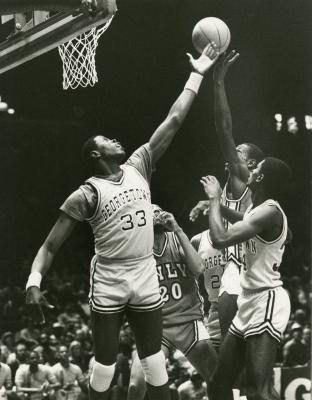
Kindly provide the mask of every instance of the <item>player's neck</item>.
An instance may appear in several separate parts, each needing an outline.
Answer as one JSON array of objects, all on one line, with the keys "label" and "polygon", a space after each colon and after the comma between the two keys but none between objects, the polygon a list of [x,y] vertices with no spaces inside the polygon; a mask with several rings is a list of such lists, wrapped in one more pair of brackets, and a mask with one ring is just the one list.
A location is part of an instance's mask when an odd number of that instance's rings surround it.
[{"label": "player's neck", "polygon": [[95,174],[94,175],[108,179],[119,179],[124,171],[121,168],[119,163],[114,161],[115,162],[109,162],[102,160],[101,160],[97,166],[95,170]]},{"label": "player's neck", "polygon": [[265,192],[260,186],[256,191],[252,193],[252,201],[253,207],[257,207],[269,198]]}]

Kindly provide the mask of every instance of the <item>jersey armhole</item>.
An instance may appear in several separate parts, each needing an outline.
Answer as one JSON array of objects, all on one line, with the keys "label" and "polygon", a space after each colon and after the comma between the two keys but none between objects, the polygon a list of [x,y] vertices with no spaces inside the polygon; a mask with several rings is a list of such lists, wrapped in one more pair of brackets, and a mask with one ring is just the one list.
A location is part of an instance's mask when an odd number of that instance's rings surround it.
[{"label": "jersey armhole", "polygon": [[96,204],[92,210],[92,208],[89,203],[88,201],[87,203],[88,211],[88,215],[90,215],[90,217],[85,219],[90,222],[91,220],[95,218],[95,214],[96,215],[99,208],[100,202],[101,197],[99,189],[95,185],[90,182],[86,182],[86,186],[87,184],[93,191],[96,196]]}]

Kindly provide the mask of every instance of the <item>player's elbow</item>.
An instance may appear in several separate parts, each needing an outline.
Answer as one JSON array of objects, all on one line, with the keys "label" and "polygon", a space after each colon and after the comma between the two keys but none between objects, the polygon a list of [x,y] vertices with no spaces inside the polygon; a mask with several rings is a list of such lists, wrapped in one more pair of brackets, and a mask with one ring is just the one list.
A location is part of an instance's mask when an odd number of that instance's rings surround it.
[{"label": "player's elbow", "polygon": [[182,117],[178,111],[174,111],[168,115],[168,128],[171,130],[176,131],[181,127],[183,122],[183,118]]},{"label": "player's elbow", "polygon": [[225,249],[223,248],[227,247],[225,240],[222,238],[211,238],[212,244],[212,246],[216,249]]}]

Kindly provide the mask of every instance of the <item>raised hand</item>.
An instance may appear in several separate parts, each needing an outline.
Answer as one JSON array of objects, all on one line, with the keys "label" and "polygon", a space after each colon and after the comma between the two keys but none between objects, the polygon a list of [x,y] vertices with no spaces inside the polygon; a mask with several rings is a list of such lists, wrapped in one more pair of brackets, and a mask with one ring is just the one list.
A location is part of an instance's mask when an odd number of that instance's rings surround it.
[{"label": "raised hand", "polygon": [[43,306],[49,309],[53,309],[54,307],[53,305],[49,304],[49,303],[42,292],[41,292],[39,288],[35,286],[32,286],[27,289],[26,294],[26,302],[30,316],[32,317],[34,321],[38,322],[39,324],[43,324],[45,323],[45,319],[42,307]]},{"label": "raised hand", "polygon": [[238,53],[234,50],[233,50],[228,53],[225,53],[221,55],[215,65],[213,75],[214,81],[217,81],[224,80],[226,74],[230,66],[236,62],[239,57],[239,53]]},{"label": "raised hand", "polygon": [[174,217],[173,214],[172,214],[168,212],[161,212],[158,216],[157,218],[159,223],[165,227],[167,231],[175,232],[180,229],[181,229]]},{"label": "raised hand", "polygon": [[216,177],[209,175],[208,176],[202,177],[200,181],[203,186],[205,192],[207,196],[210,200],[215,199],[220,199],[222,192],[222,190],[219,182]]},{"label": "raised hand", "polygon": [[189,61],[194,71],[202,75],[204,75],[216,61],[219,55],[219,50],[218,52],[217,46],[214,42],[210,42],[204,49],[202,53],[198,59],[194,59],[192,55],[189,53],[187,53],[188,58],[189,56]]},{"label": "raised hand", "polygon": [[209,207],[209,200],[202,200],[197,203],[195,207],[194,206],[190,212],[189,217],[189,218],[191,222],[195,222],[201,213],[204,215],[208,215]]}]

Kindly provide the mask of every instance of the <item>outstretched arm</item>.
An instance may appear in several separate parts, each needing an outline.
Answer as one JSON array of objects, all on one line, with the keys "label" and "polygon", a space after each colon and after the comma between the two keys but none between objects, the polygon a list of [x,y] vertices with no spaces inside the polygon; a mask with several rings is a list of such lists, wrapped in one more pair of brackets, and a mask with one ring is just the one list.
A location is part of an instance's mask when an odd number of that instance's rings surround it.
[{"label": "outstretched arm", "polygon": [[[196,206],[192,208],[189,215],[190,221],[195,222],[201,213],[205,216],[210,214],[209,213],[209,208],[210,204],[209,200],[203,200],[198,202]],[[229,221],[232,224],[243,219],[244,212],[238,212],[240,211],[233,210],[227,207],[222,204],[220,204],[222,217]]]},{"label": "outstretched arm", "polygon": [[58,250],[62,244],[70,234],[78,222],[63,212],[61,212],[59,217],[56,222],[42,246],[40,248],[33,262],[30,275],[26,287],[26,303],[31,306],[33,317],[37,319],[42,323],[45,321],[41,306],[43,305],[49,308],[53,308],[53,306],[49,305],[43,294],[41,293],[40,288],[41,277],[47,272],[51,265]]},{"label": "outstretched arm", "polygon": [[166,118],[153,134],[150,139],[149,142],[153,157],[154,162],[157,162],[159,159],[165,152],[172,141],[175,135],[182,125],[198,92],[203,76],[209,69],[217,58],[218,54],[215,43],[210,43],[203,51],[202,55],[195,61],[192,56],[188,54],[194,72],[191,75],[185,86],[183,91],[173,105],[170,110]]},{"label": "outstretched arm", "polygon": [[214,69],[214,73],[213,77],[214,81],[214,109],[216,130],[224,157],[229,166],[230,177],[231,181],[231,190],[234,196],[239,197],[245,188],[249,173],[246,163],[239,158],[237,153],[236,146],[233,136],[232,129],[232,118],[225,88],[225,77],[229,68],[238,58],[240,55],[233,50],[227,55],[222,55],[216,64]]},{"label": "outstretched arm", "polygon": [[249,219],[237,222],[227,230],[225,228],[222,219],[220,200],[221,192],[220,184],[214,176],[206,176],[201,179],[201,182],[210,201],[209,216],[210,236],[214,247],[220,249],[243,242],[254,237],[262,232],[270,230],[274,224],[278,221],[279,215],[279,211],[273,207],[266,207],[253,214]]}]

